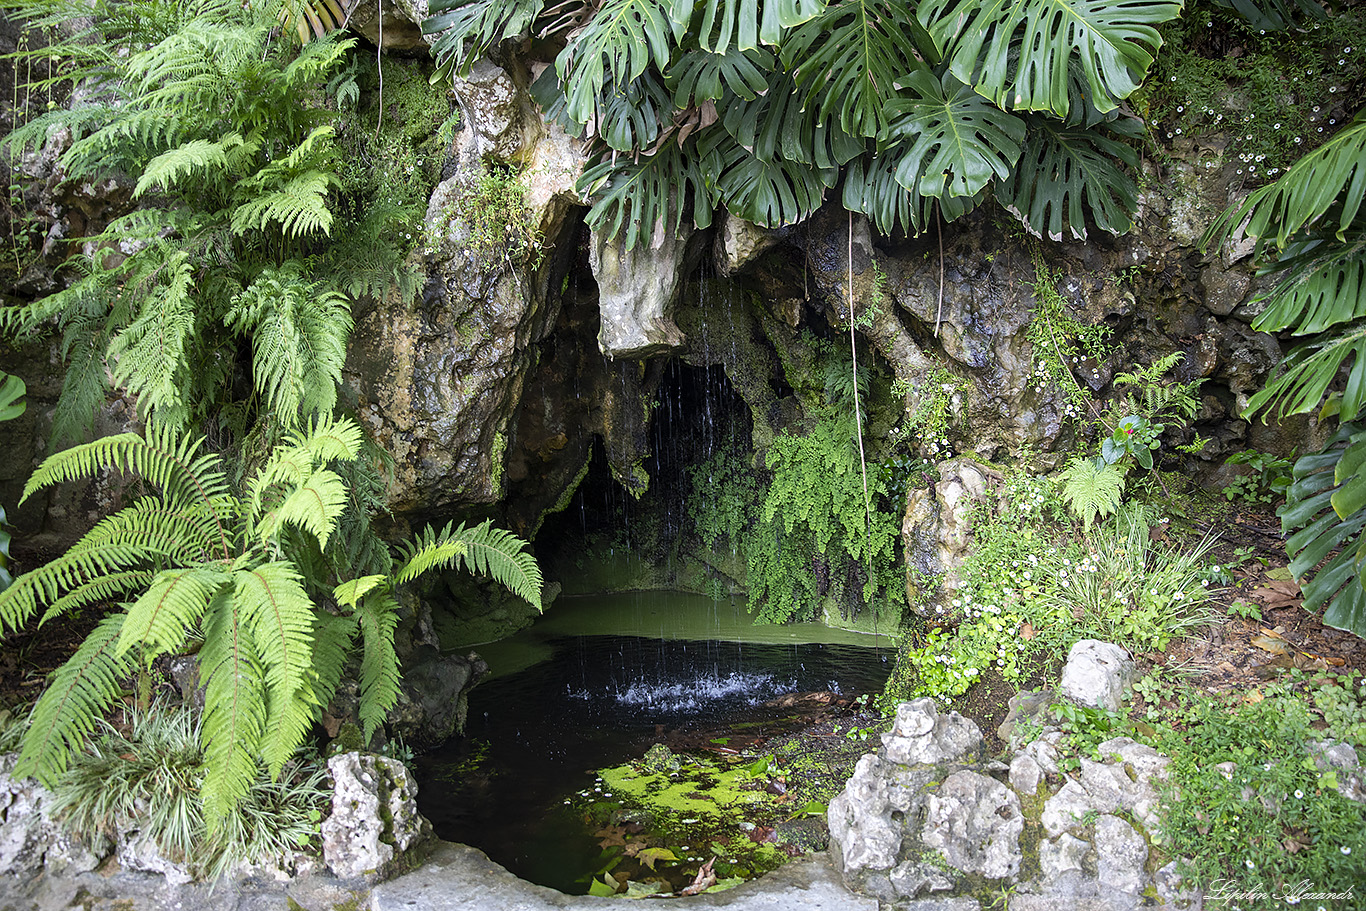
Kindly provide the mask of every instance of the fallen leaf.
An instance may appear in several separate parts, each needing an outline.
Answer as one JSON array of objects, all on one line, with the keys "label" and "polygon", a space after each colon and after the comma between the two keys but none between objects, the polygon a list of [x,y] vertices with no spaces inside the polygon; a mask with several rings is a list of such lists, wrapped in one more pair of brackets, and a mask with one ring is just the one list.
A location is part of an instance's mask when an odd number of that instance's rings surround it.
[{"label": "fallen leaf", "polygon": [[1293,580],[1293,576],[1288,566],[1270,568],[1265,571],[1266,578],[1277,581]]},{"label": "fallen leaf", "polygon": [[699,894],[717,883],[717,877],[713,871],[714,857],[701,867],[695,877],[693,883],[681,890],[680,895],[694,895]]},{"label": "fallen leaf", "polygon": [[668,848],[650,847],[637,852],[636,857],[638,861],[646,866],[652,871],[656,869],[655,864],[660,861],[677,862],[679,858]]},{"label": "fallen leaf", "polygon": [[1020,638],[1026,641],[1029,641],[1036,637],[1036,633],[1031,623],[1026,622],[1021,625],[1019,632]]},{"label": "fallen leaf", "polygon": [[1302,600],[1302,595],[1299,585],[1293,580],[1277,580],[1253,590],[1251,596],[1259,601],[1269,609],[1299,605]]},{"label": "fallen leaf", "polygon": [[1217,667],[1227,673],[1236,673],[1237,669],[1233,664],[1226,660],[1220,662]]},{"label": "fallen leaf", "polygon": [[1307,652],[1300,652],[1304,657],[1312,661],[1322,662],[1327,666],[1340,667],[1345,665],[1345,659],[1339,657],[1327,656],[1322,656]]},{"label": "fallen leaf", "polygon": [[1277,655],[1288,655],[1289,649],[1284,640],[1279,638],[1274,638],[1269,635],[1260,635],[1251,640],[1250,644],[1267,652]]},{"label": "fallen leaf", "polygon": [[1244,696],[1244,701],[1251,704],[1255,704],[1263,701],[1264,697],[1258,689],[1253,689]]},{"label": "fallen leaf", "polygon": [[626,846],[626,830],[624,826],[607,826],[593,833],[594,837],[599,839],[599,843],[601,847],[606,848],[615,845]]}]

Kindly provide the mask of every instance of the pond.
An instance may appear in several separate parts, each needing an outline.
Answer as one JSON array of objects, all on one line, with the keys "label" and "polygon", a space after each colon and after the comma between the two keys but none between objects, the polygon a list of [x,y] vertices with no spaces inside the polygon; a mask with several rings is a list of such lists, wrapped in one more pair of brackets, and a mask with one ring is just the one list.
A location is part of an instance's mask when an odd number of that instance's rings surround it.
[{"label": "pond", "polygon": [[826,690],[848,696],[880,692],[895,656],[889,639],[802,623],[780,627],[752,624],[742,602],[669,592],[649,592],[559,600],[537,624],[515,636],[476,648],[490,664],[492,676],[470,693],[466,737],[418,760],[419,806],[443,839],[473,845],[523,879],[575,894],[587,892],[590,874],[599,867],[602,845],[594,823],[585,821],[581,796],[603,786],[595,771],[641,757],[652,744],[663,742],[682,752],[729,741],[728,732],[744,731],[743,739],[778,733],[793,713],[770,703],[786,695]]}]

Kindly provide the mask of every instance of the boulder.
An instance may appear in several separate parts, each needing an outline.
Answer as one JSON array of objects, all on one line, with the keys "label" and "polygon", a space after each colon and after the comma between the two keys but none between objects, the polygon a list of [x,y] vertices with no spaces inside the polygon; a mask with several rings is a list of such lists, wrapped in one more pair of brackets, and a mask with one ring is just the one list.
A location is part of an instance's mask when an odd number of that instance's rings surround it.
[{"label": "boulder", "polygon": [[340,879],[364,879],[370,884],[386,878],[402,866],[410,852],[420,847],[431,835],[431,824],[417,812],[416,785],[405,766],[398,761],[377,755],[352,752],[332,757],[327,764],[334,786],[331,814],[321,825],[325,865]]},{"label": "boulder", "polygon": [[1081,640],[1072,646],[1061,675],[1060,690],[1062,695],[1082,705],[1118,712],[1122,705],[1123,696],[1136,677],[1136,667],[1126,651],[1117,645],[1096,640]]}]

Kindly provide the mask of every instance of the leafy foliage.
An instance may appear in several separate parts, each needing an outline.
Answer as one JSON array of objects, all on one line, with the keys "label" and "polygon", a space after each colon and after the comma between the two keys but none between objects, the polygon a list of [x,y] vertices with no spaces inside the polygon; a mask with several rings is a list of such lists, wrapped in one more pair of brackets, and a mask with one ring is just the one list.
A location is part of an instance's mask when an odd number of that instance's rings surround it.
[{"label": "leafy foliage", "polygon": [[[467,72],[475,57],[527,32],[564,43],[533,91],[549,116],[589,139],[601,152],[578,186],[592,201],[590,225],[633,246],[675,229],[685,216],[704,228],[718,204],[739,217],[772,227],[800,222],[820,205],[845,168],[845,207],[870,215],[881,231],[921,231],[938,215],[949,221],[969,211],[987,190],[1022,176],[1001,198],[1035,234],[1086,236],[1088,220],[1112,234],[1126,230],[1137,196],[1126,170],[1136,161],[1125,146],[1091,128],[1117,117],[1117,105],[1140,85],[1162,40],[1153,26],[1178,15],[1180,4],[1152,0],[1016,4],[890,0],[706,0],[609,0],[597,7],[584,3],[570,16],[535,3],[501,4],[486,0],[442,0],[423,29],[439,33],[433,51],[447,71]],[[1027,127],[1012,110],[1039,111],[1030,160],[1018,165]]]},{"label": "leafy foliage", "polygon": [[1071,511],[1082,518],[1088,530],[1097,518],[1116,514],[1122,498],[1125,476],[1113,463],[1083,456],[1073,458],[1061,476],[1064,484],[1063,496]]},{"label": "leafy foliage", "polygon": [[[152,423],[188,430],[210,417],[236,422],[221,429],[245,436],[253,419],[287,430],[332,410],[349,332],[352,271],[326,257],[337,227],[365,224],[368,215],[343,198],[336,127],[317,102],[319,86],[344,65],[353,42],[330,35],[295,47],[272,39],[281,4],[245,5],[219,0],[158,3],[156,16],[127,17],[116,0],[101,0],[92,8],[62,0],[22,0],[17,14],[33,26],[64,20],[87,23],[84,29],[45,48],[71,78],[102,87],[99,102],[39,117],[4,138],[11,153],[41,145],[53,128],[69,128],[76,138],[60,159],[68,180],[90,180],[117,170],[133,175],[136,210],[112,222],[67,263],[68,286],[31,304],[0,310],[0,328],[25,335],[59,329],[70,368],[56,414],[58,441],[86,436],[108,377],[136,398],[141,414]],[[252,349],[251,401],[226,409],[238,386],[238,346]]]},{"label": "leafy foliage", "polygon": [[363,435],[355,423],[327,419],[291,433],[248,483],[246,497],[231,493],[220,457],[203,451],[202,441],[153,427],[146,437],[122,433],[49,456],[30,480],[24,494],[111,467],[137,474],[157,491],[104,519],[61,557],[20,577],[0,597],[0,623],[15,630],[41,611],[44,622],[93,599],[123,601],[123,610],[106,618],[60,670],[37,703],[18,763],[22,772],[53,783],[120,693],[120,683],[135,667],[183,650],[190,638],[202,638],[199,661],[205,687],[203,801],[210,828],[229,817],[252,787],[260,765],[276,780],[336,687],[357,624],[362,631],[362,718],[370,734],[398,697],[394,587],[433,567],[451,566],[493,576],[539,607],[540,574],[520,539],[485,525],[427,534],[410,545],[399,573],[367,576],[340,583],[334,592],[340,615],[328,613],[306,588],[299,566],[310,548],[325,549],[349,502],[345,483],[332,466],[357,459]]},{"label": "leafy foliage", "polygon": [[1222,242],[1239,226],[1256,240],[1256,252],[1267,270],[1286,268],[1286,275],[1267,297],[1267,306],[1253,327],[1310,338],[1287,354],[1276,376],[1250,400],[1246,413],[1268,412],[1279,416],[1310,411],[1326,400],[1322,415],[1336,415],[1343,425],[1325,451],[1299,459],[1281,516],[1284,532],[1300,529],[1286,540],[1293,574],[1302,579],[1306,608],[1326,607],[1324,622],[1366,636],[1366,578],[1360,573],[1363,556],[1359,535],[1366,522],[1366,443],[1356,422],[1366,405],[1366,326],[1361,307],[1361,278],[1366,265],[1366,217],[1361,206],[1366,195],[1366,111],[1360,111],[1350,125],[1294,164],[1279,180],[1251,194],[1243,204],[1224,213],[1205,236],[1206,245]]}]

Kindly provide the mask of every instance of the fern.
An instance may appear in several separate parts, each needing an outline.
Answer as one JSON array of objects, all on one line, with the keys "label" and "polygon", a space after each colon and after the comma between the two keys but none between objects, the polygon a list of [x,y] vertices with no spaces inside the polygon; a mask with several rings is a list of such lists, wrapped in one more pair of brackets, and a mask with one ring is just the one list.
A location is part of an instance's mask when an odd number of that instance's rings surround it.
[{"label": "fern", "polygon": [[[362,430],[351,421],[323,418],[291,432],[247,485],[249,495],[240,499],[228,490],[220,457],[201,452],[203,442],[163,429],[102,439],[50,456],[30,480],[26,494],[111,467],[137,474],[158,489],[100,521],[63,556],[22,576],[0,595],[0,622],[15,629],[46,604],[45,618],[79,605],[113,597],[126,602],[83,644],[40,701],[24,745],[24,766],[49,782],[91,730],[134,665],[182,650],[189,638],[203,636],[200,660],[206,695],[202,734],[205,752],[204,807],[210,829],[217,826],[248,792],[261,762],[276,777],[334,693],[357,627],[362,632],[362,720],[371,734],[398,698],[394,586],[434,567],[454,566],[489,575],[539,607],[542,577],[520,539],[487,524],[426,533],[409,552],[398,579],[385,572],[326,587],[319,576],[346,573],[346,567],[308,562],[325,549],[343,515],[353,504],[343,477],[328,466],[355,461],[362,447]],[[320,609],[308,590],[333,593],[343,614],[337,618]],[[315,566],[314,578],[304,578],[304,565]]]},{"label": "fern", "polygon": [[476,573],[489,576],[540,610],[540,594],[542,579],[534,557],[524,551],[526,542],[509,532],[494,527],[486,521],[468,530],[463,523],[454,529],[449,524],[439,533],[429,527],[403,547],[403,562],[394,578],[400,583],[410,581],[430,569],[467,566]]},{"label": "fern", "polygon": [[71,754],[81,747],[94,728],[95,722],[113,703],[119,694],[121,681],[131,670],[131,664],[118,654],[116,645],[125,618],[121,614],[105,618],[86,639],[71,658],[53,674],[47,688],[34,707],[15,771],[17,776],[34,776],[49,787],[66,768]]},{"label": "fern", "polygon": [[1062,494],[1071,511],[1083,519],[1085,527],[1089,529],[1098,516],[1109,516],[1117,511],[1121,501],[1125,479],[1124,474],[1112,464],[1107,463],[1102,459],[1075,457],[1069,463],[1062,476],[1064,484]]},{"label": "fern", "polygon": [[368,740],[397,700],[400,683],[397,658],[393,643],[397,622],[397,605],[388,593],[382,591],[362,598],[356,606],[356,613],[364,647],[361,668],[360,717],[364,736]]}]

